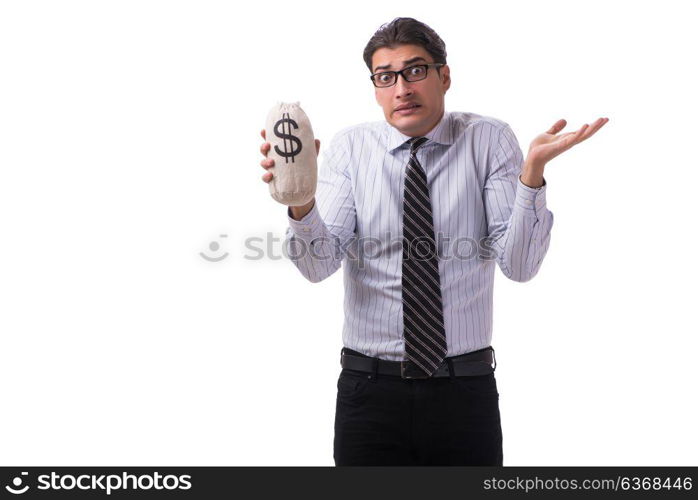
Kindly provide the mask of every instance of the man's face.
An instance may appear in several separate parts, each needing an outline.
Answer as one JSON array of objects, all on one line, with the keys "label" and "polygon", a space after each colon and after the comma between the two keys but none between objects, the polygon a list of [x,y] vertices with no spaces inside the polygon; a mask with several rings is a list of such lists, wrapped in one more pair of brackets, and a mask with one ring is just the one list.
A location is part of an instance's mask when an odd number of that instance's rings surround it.
[{"label": "man's face", "polygon": [[[444,113],[444,96],[450,85],[450,68],[446,65],[439,68],[440,75],[434,67],[428,67],[426,79],[408,83],[402,76],[398,76],[397,83],[391,87],[375,88],[375,94],[377,102],[383,109],[385,119],[402,133],[413,137],[426,135],[438,122]],[[434,63],[433,59],[425,49],[416,45],[400,45],[393,48],[381,48],[375,51],[372,57],[372,72],[391,71],[399,71],[412,65]],[[417,104],[416,108],[401,110],[401,107]]]}]

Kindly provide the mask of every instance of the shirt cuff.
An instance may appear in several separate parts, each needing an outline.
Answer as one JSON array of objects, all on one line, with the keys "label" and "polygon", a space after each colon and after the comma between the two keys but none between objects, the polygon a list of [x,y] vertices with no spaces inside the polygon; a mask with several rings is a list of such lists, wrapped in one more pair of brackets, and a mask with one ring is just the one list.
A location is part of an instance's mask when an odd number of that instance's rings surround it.
[{"label": "shirt cuff", "polygon": [[543,177],[543,185],[537,188],[529,187],[522,182],[520,176],[517,177],[517,189],[515,205],[519,209],[530,213],[537,216],[546,208],[546,196],[545,196],[547,184]]},{"label": "shirt cuff", "polygon": [[311,209],[304,217],[299,220],[292,218],[290,206],[287,210],[288,221],[291,229],[296,236],[310,243],[315,238],[323,234],[322,230],[324,224],[317,209],[317,200]]}]

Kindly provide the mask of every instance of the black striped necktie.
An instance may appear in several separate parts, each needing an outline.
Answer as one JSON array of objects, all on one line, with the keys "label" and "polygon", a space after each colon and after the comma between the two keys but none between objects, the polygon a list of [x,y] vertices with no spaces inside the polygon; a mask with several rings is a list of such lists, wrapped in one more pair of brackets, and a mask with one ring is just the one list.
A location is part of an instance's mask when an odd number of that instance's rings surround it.
[{"label": "black striped necktie", "polygon": [[432,375],[443,361],[447,352],[447,346],[443,319],[442,300],[434,229],[430,198],[426,175],[416,156],[417,149],[429,140],[423,136],[406,141],[410,146],[410,156],[405,175],[403,225],[402,300],[403,304],[404,336],[407,361],[403,363],[403,376],[407,378],[424,378]]}]

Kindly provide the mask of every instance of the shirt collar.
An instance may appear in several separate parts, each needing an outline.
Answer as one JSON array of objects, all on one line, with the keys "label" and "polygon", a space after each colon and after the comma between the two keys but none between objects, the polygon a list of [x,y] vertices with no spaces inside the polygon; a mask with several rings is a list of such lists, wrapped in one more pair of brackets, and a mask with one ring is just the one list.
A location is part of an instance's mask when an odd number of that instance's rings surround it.
[{"label": "shirt collar", "polygon": [[[445,110],[442,118],[432,130],[424,136],[432,142],[444,145],[451,145],[453,142],[451,122],[451,114]],[[409,140],[411,137],[402,133],[387,122],[385,122],[388,127],[387,147],[388,151],[392,154]]]}]

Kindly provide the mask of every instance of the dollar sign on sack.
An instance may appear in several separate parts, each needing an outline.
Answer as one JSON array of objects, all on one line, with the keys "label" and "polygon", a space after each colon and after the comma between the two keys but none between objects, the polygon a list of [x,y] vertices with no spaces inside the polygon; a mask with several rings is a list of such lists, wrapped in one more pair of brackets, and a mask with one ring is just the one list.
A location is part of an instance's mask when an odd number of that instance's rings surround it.
[{"label": "dollar sign on sack", "polygon": [[[274,132],[276,136],[284,140],[283,145],[284,149],[282,152],[278,146],[274,146],[276,153],[285,158],[287,164],[289,161],[289,157],[295,164],[295,156],[299,154],[302,149],[302,144],[300,139],[291,133],[291,125],[294,129],[298,129],[297,122],[290,118],[289,113],[284,113],[283,118],[275,123],[274,128]],[[281,131],[279,128],[281,125]]]}]

